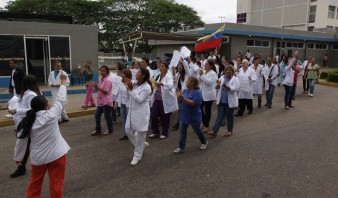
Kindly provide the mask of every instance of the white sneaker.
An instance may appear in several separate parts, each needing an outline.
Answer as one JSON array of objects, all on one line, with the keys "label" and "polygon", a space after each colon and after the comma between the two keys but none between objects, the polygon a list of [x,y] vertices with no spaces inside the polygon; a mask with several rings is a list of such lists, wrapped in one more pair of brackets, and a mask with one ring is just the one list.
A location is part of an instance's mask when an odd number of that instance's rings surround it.
[{"label": "white sneaker", "polygon": [[201,144],[200,149],[201,150],[205,150],[207,147],[208,142],[204,143],[206,144]]},{"label": "white sneaker", "polygon": [[12,114],[3,115],[7,118],[13,118],[13,115]]},{"label": "white sneaker", "polygon": [[149,137],[152,138],[159,136],[156,134],[150,134]]},{"label": "white sneaker", "polygon": [[145,148],[149,147],[151,145],[147,142],[145,142],[144,147]]},{"label": "white sneaker", "polygon": [[160,139],[164,139],[168,137],[164,135],[162,135],[161,134]]},{"label": "white sneaker", "polygon": [[185,152],[185,150],[180,148],[176,148],[178,149],[174,150],[174,154],[179,154]]},{"label": "white sneaker", "polygon": [[130,164],[132,166],[134,166],[138,164],[139,160],[133,159]]},{"label": "white sneaker", "polygon": [[310,97],[313,97],[313,94],[310,94]]}]

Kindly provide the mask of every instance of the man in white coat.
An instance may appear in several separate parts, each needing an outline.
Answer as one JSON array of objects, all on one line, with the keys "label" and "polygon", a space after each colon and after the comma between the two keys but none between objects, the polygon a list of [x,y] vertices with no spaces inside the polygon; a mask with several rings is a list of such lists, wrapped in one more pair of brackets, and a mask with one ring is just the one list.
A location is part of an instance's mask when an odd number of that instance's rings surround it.
[{"label": "man in white coat", "polygon": [[249,69],[249,64],[248,60],[244,59],[242,62],[242,67],[239,69],[237,77],[239,78],[239,85],[240,85],[238,94],[239,102],[239,108],[236,115],[234,116],[243,116],[246,107],[248,108],[249,112],[248,114],[252,114],[253,110],[253,84],[256,80],[256,73],[254,69],[250,68]]},{"label": "man in white coat", "polygon": [[264,69],[265,86],[266,94],[266,102],[265,106],[266,106],[271,109],[273,97],[275,88],[277,84],[278,70],[278,65],[272,64],[272,60],[269,56],[266,61],[266,66]]},{"label": "man in white coat", "polygon": [[263,83],[264,69],[263,65],[259,64],[260,60],[258,57],[255,57],[253,63],[250,67],[251,68],[255,70],[257,79],[256,80],[253,84],[253,94],[257,96],[258,100],[258,108],[261,108],[262,98]]},{"label": "man in white coat", "polygon": [[[51,91],[53,100],[53,104],[55,103],[56,97],[59,91],[59,86],[60,88],[61,82],[60,77],[62,72],[66,73],[61,69],[61,62],[59,61],[55,61],[54,64],[54,68],[55,70],[50,73],[48,80],[48,85],[51,86]],[[66,122],[70,121],[69,120],[69,118],[65,111],[64,106],[59,117],[59,123]],[[67,74],[66,77],[67,75],[66,86],[69,86],[70,82],[70,81]],[[67,99],[66,101],[68,101]]]}]

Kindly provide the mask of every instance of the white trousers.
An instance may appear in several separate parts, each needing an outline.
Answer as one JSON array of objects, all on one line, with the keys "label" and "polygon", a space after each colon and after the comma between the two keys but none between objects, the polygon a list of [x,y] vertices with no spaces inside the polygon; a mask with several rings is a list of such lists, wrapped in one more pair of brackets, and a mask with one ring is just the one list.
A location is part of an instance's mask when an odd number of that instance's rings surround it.
[{"label": "white trousers", "polygon": [[145,145],[146,135],[146,133],[148,132],[144,131],[126,130],[126,133],[129,139],[134,146],[135,147],[134,152],[134,154],[133,159],[137,160],[141,160],[142,158],[143,153]]}]

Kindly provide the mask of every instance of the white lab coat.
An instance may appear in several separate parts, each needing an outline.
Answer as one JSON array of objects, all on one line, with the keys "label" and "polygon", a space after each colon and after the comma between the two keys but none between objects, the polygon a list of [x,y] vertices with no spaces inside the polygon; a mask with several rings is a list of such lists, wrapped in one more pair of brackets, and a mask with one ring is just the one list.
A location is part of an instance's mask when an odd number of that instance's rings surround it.
[{"label": "white lab coat", "polygon": [[246,69],[245,73],[242,66],[239,70],[237,77],[247,77],[247,78],[251,77],[251,80],[249,80],[249,84],[250,88],[248,92],[246,92],[239,90],[238,97],[240,99],[253,99],[253,84],[256,80],[256,74],[255,70],[249,67],[248,66],[247,71]]},{"label": "white lab coat", "polygon": [[[54,85],[56,85],[60,84],[61,80],[60,79],[61,72],[65,72],[62,70],[60,70],[60,71],[56,78],[55,77],[54,72],[56,71],[52,71],[49,76],[48,83],[49,86]],[[53,104],[55,103],[55,100],[59,90],[59,87],[52,87],[51,89]],[[63,120],[67,120],[69,119],[64,108],[64,106],[59,116],[59,121],[63,119]],[[70,81],[67,74],[66,86],[69,86],[70,82]],[[66,96],[66,103],[63,104],[66,104],[68,103],[67,93]]]},{"label": "white lab coat", "polygon": [[[41,165],[49,163],[56,160],[64,155],[68,152],[70,148],[69,146],[62,136],[59,129],[58,120],[58,115],[60,115],[64,105],[66,102],[67,95],[66,88],[63,84],[59,88],[59,92],[56,97],[55,102],[52,108],[48,110],[44,110],[36,112],[36,118],[33,124],[32,129],[30,133],[31,145],[30,158],[32,165]],[[23,139],[17,139],[14,151],[14,161],[22,161],[26,150],[28,138],[27,137]]]},{"label": "white lab coat", "polygon": [[26,115],[26,112],[31,109],[31,101],[37,94],[29,89],[25,91],[22,98],[20,99],[19,100],[17,104],[16,112],[13,117],[14,122],[15,124],[16,129],[18,125],[21,121]]},{"label": "white lab coat", "polygon": [[[60,78],[61,72],[65,72],[62,70],[60,70],[59,74],[58,74],[55,79],[55,77],[54,72],[56,71],[52,71],[49,76],[48,81],[48,85],[51,86],[52,84],[55,85],[59,85],[61,82]],[[52,86],[51,91],[53,98],[53,103],[54,103],[59,90],[59,87],[53,87]],[[70,82],[69,77],[68,79],[68,75],[67,74],[66,86],[69,86]],[[68,102],[67,95],[66,93],[66,101],[65,105]]]},{"label": "white lab coat", "polygon": [[[158,83],[159,82],[163,83],[163,86],[160,87],[162,96],[162,100],[165,114],[170,113],[176,111],[178,108],[177,97],[175,91],[174,85],[173,83],[173,79],[172,75],[168,72],[167,73],[163,78],[161,82],[160,79],[159,73],[158,77],[155,77],[155,79]],[[154,100],[155,102],[155,91],[154,89],[151,100],[151,105],[152,107]]]},{"label": "white lab coat", "polygon": [[[174,87],[175,89],[178,88],[179,79],[181,74],[177,72],[175,76],[173,77],[174,81]],[[185,76],[183,83],[181,80],[180,84],[181,82],[181,90],[184,91],[182,90],[186,89],[186,84],[188,77],[189,79],[189,74],[186,73]]]},{"label": "white lab coat", "polygon": [[256,80],[253,84],[253,94],[262,94],[263,87],[263,83],[264,69],[263,65],[260,64],[258,65],[256,71],[255,68],[254,64],[253,64],[249,67],[255,70],[257,79]]},{"label": "white lab coat", "polygon": [[118,92],[122,83],[121,80],[122,82],[122,77],[119,76],[115,73],[110,72],[109,77],[112,83],[112,89],[113,101],[115,101],[116,103]]},{"label": "white lab coat", "polygon": [[202,94],[203,101],[212,101],[216,100],[216,92],[215,85],[216,87],[216,82],[218,78],[217,73],[212,70],[211,70],[207,73],[205,73],[201,75],[199,79],[200,81],[200,87]]},{"label": "white lab coat", "polygon": [[115,102],[117,102],[119,107],[121,107],[121,103],[122,104],[126,105],[126,107],[129,107],[130,99],[130,94],[125,85],[122,84],[119,89],[118,92],[117,97],[117,101]]},{"label": "white lab coat", "polygon": [[130,69],[130,70],[132,74],[132,80],[136,80],[136,76],[139,70],[140,69]]},{"label": "white lab coat", "polygon": [[[228,103],[230,108],[233,108],[238,107],[238,97],[237,93],[239,86],[239,81],[237,77],[233,75],[229,83],[230,90],[228,92]],[[225,75],[222,75],[219,79],[219,80],[221,83],[221,87],[218,89],[217,90],[216,102],[217,106],[220,102],[221,96],[222,85],[224,84],[224,81]]]},{"label": "white lab coat", "polygon": [[[276,65],[272,64],[271,67],[268,67],[267,64],[264,68],[265,87],[265,90],[268,91],[269,89],[269,84],[271,84],[275,86],[277,85],[278,73],[278,65]],[[271,77],[272,81],[273,82],[269,83],[268,80],[271,73]]]},{"label": "white lab coat", "polygon": [[149,106],[151,95],[151,89],[150,85],[146,82],[142,84],[142,85],[134,87],[132,91],[129,91],[130,95],[130,102],[128,114],[125,127],[126,131],[132,130],[133,131],[148,131],[148,128],[150,116],[150,106]]},{"label": "white lab coat", "polygon": [[283,84],[284,84],[288,86],[293,86],[294,80],[294,72],[292,68],[293,64],[297,61],[295,60],[297,59],[293,58],[288,66],[285,67],[285,78],[283,82]]}]

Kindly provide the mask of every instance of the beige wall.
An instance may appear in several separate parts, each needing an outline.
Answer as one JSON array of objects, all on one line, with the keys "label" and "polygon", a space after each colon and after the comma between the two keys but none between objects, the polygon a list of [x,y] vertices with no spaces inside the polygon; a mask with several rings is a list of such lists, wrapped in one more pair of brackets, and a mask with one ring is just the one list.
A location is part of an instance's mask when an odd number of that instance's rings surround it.
[{"label": "beige wall", "polygon": [[275,8],[277,9],[273,9],[265,10],[263,14],[263,21],[262,25],[264,26],[273,27],[281,27],[282,20],[281,20],[283,15],[282,12],[282,8]]}]

